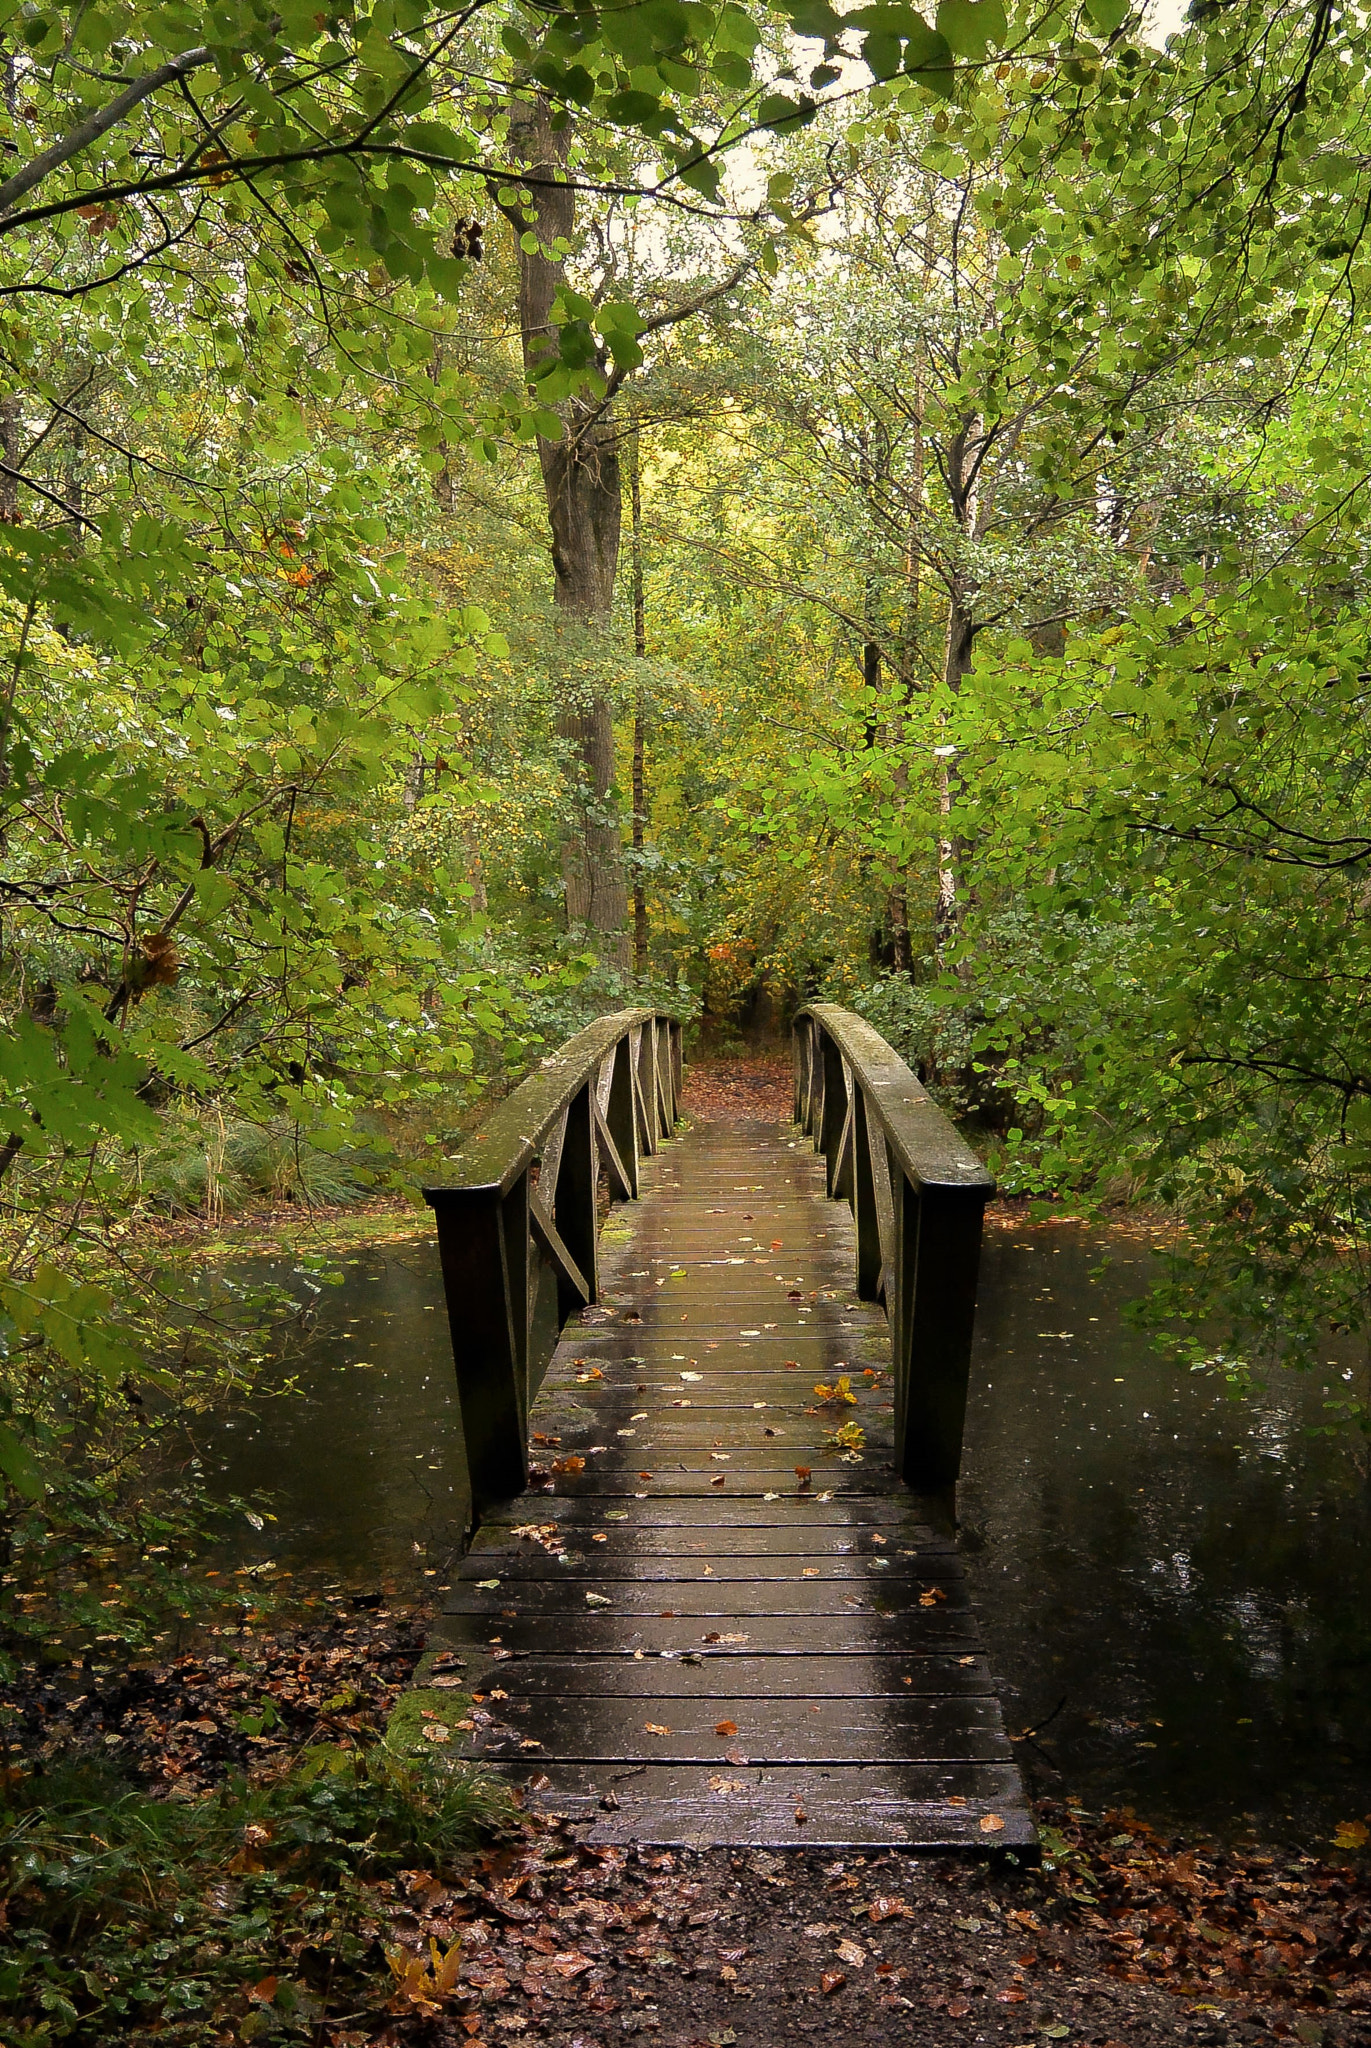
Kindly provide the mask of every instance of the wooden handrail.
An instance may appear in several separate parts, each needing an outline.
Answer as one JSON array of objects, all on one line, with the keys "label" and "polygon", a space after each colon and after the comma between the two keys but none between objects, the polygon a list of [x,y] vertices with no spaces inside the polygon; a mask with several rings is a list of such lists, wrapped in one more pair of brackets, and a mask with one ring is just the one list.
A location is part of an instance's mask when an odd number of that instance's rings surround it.
[{"label": "wooden handrail", "polygon": [[994,1180],[904,1062],[865,1020],[836,1004],[806,1005],[794,1021],[795,1119],[825,1156],[828,1194],[849,1201],[856,1225],[858,1294],[883,1304],[891,1330],[895,1401],[896,1469],[920,1492],[951,1497],[960,1471],[984,1207],[994,1190]]},{"label": "wooden handrail", "polygon": [[634,1008],[598,1020],[564,1045],[497,1107],[454,1157],[454,1181],[422,1190],[435,1215],[475,1517],[489,1504],[521,1493],[528,1485],[528,1414],[567,1317],[598,1297],[598,1186],[603,1168],[612,1201],[637,1198],[640,1162],[675,1128],[682,1070],[681,1025],[664,1012]]}]

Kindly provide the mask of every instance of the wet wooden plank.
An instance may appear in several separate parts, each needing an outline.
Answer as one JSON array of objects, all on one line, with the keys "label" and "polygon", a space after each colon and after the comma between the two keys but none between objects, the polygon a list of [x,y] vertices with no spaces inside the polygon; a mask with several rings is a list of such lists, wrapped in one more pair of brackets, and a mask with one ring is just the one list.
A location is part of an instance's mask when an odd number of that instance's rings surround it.
[{"label": "wet wooden plank", "polygon": [[512,1689],[519,1699],[589,1697],[640,1700],[648,1698],[714,1701],[721,1688],[750,1699],[818,1700],[993,1695],[993,1684],[985,1656],[944,1651],[921,1656],[868,1657],[858,1652],[828,1657],[800,1651],[793,1658],[742,1653],[725,1659],[702,1653],[636,1658],[630,1653],[593,1661],[572,1650],[565,1654],[523,1658],[512,1673],[507,1660],[468,1659],[464,1681],[477,1695],[489,1687]]},{"label": "wet wooden plank", "polygon": [[1004,1766],[907,1767],[904,1771],[808,1768],[701,1773],[656,1766],[606,1774],[557,1768],[544,1788],[528,1796],[531,1807],[570,1816],[583,1840],[603,1844],[647,1841],[672,1846],[722,1845],[833,1848],[899,1847],[946,1853],[984,1853],[988,1846],[1013,1852],[1033,1849],[1033,1825],[1021,1806],[1015,1771]]},{"label": "wet wooden plank", "polygon": [[[585,1554],[607,1571],[622,1557],[713,1560],[719,1553],[731,1559],[791,1558],[808,1561],[823,1557],[899,1555],[905,1547],[922,1557],[956,1558],[955,1545],[891,1523],[877,1529],[860,1529],[841,1523],[794,1522],[790,1527],[757,1526],[749,1523],[728,1527],[660,1527],[607,1523],[589,1513],[563,1532],[553,1519],[483,1532],[471,1555],[491,1559],[492,1569],[500,1569],[496,1560],[528,1551],[531,1544],[593,1545]],[[515,1535],[514,1529],[532,1527],[543,1533],[537,1537]]]},{"label": "wet wooden plank", "polygon": [[[670,1530],[706,1528],[795,1529],[908,1530],[912,1539],[934,1535],[930,1525],[918,1519],[917,1497],[905,1494],[848,1494],[840,1501],[823,1501],[813,1494],[793,1492],[772,1502],[731,1501],[710,1495],[655,1501],[606,1501],[601,1512],[561,1495],[523,1495],[502,1505],[482,1526],[473,1545],[473,1555],[485,1541],[519,1524],[571,1521],[593,1526]],[[947,1539],[940,1535],[937,1541],[946,1548]]]},{"label": "wet wooden plank", "polygon": [[802,1632],[790,1616],[755,1616],[742,1619],[655,1612],[630,1616],[601,1610],[557,1613],[504,1611],[444,1617],[431,1640],[447,1645],[461,1661],[454,1669],[471,1669],[473,1657],[485,1657],[498,1647],[504,1660],[562,1654],[586,1658],[631,1656],[640,1649],[647,1656],[699,1654],[707,1660],[762,1653],[784,1661],[794,1657],[906,1656],[925,1653],[980,1654],[981,1646],[974,1616],[969,1608],[924,1610],[908,1615],[885,1616],[846,1606],[835,1614],[809,1617]]},{"label": "wet wooden plank", "polygon": [[617,1557],[601,1556],[600,1546],[585,1546],[555,1556],[523,1549],[490,1556],[489,1574],[499,1579],[501,1587],[574,1586],[578,1593],[587,1585],[608,1593],[618,1584],[695,1587],[707,1583],[718,1586],[841,1586],[867,1588],[888,1603],[914,1595],[924,1604],[923,1596],[934,1584],[941,1588],[952,1572],[947,1561],[935,1565],[925,1557],[918,1566],[881,1568],[885,1560],[858,1555],[726,1555],[720,1550],[691,1557],[620,1552]]},{"label": "wet wooden plank", "polygon": [[945,1596],[937,1605],[947,1611],[971,1608],[965,1585],[946,1574],[947,1583],[927,1578],[888,1585],[829,1578],[739,1582],[703,1577],[693,1582],[599,1578],[586,1590],[563,1578],[520,1579],[507,1573],[491,1582],[481,1581],[457,1585],[445,1600],[444,1613],[482,1616],[559,1614],[573,1598],[608,1614],[746,1618],[774,1614],[805,1618],[847,1613],[916,1614],[923,1610],[922,1594],[936,1584]]},{"label": "wet wooden plank", "polygon": [[712,1702],[650,1694],[627,1702],[611,1696],[550,1698],[489,1702],[490,1724],[470,1731],[465,1753],[477,1758],[516,1754],[534,1744],[556,1758],[585,1762],[664,1762],[722,1766],[747,1762],[755,1765],[1007,1761],[1013,1756],[994,1696],[976,1695],[870,1699],[824,1698],[816,1701],[737,1698],[722,1693]]}]

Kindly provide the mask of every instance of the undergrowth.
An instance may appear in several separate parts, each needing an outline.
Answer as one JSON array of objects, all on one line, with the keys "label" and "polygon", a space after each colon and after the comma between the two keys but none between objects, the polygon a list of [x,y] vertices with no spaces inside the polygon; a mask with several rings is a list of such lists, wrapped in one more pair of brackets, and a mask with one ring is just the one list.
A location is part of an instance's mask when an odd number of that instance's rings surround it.
[{"label": "undergrowth", "polygon": [[290,2043],[315,2037],[328,2021],[384,2012],[395,1988],[384,1945],[396,1905],[396,1874],[410,1867],[437,1869],[513,1820],[508,1793],[496,1781],[470,1770],[409,1767],[378,1746],[365,1753],[320,1745],[303,1753],[287,1777],[265,1786],[234,1779],[194,1803],[151,1798],[96,1762],[83,1761],[41,1776],[5,1773],[0,1807],[0,2004],[10,2014],[6,2048],[43,2048],[65,2041],[110,2048],[154,2035],[169,2048],[188,2048],[212,2038]]}]

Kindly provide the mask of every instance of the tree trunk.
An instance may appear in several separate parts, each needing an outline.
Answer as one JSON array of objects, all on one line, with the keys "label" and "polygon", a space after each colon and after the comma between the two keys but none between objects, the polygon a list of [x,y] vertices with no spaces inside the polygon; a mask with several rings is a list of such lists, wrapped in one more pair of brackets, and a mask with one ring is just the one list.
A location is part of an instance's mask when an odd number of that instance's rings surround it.
[{"label": "tree trunk", "polygon": [[[539,439],[538,449],[550,530],[556,605],[584,629],[609,629],[621,539],[621,479],[615,427],[608,410],[592,397],[577,397],[559,406],[566,427],[560,440]],[[568,745],[569,818],[562,845],[562,864],[568,925],[587,927],[602,961],[625,970],[628,966],[627,895],[619,814],[614,795],[615,760],[612,710],[609,699],[592,691],[564,697],[557,721],[558,734]],[[571,241],[576,197],[570,187],[549,182],[533,187],[532,222],[522,206],[502,206],[520,241],[520,318],[524,365],[530,380],[558,347],[551,314],[558,290],[566,283],[565,262],[549,253],[559,240]],[[547,105],[539,99],[516,110],[510,140],[527,166],[547,178],[563,170],[571,130],[552,131]],[[521,243],[530,226],[539,246],[530,251]]]},{"label": "tree trunk", "polygon": [[21,400],[18,394],[10,393],[0,397],[0,460],[5,466],[0,472],[0,524],[14,525],[19,523],[18,476],[17,472],[20,447]]},{"label": "tree trunk", "polygon": [[[958,882],[961,848],[957,839],[945,822],[938,843],[938,884],[935,920],[935,935],[939,958],[956,934],[961,916]],[[958,692],[971,664],[975,624],[964,599],[959,576],[954,576],[949,599],[943,680],[953,694]],[[938,762],[939,810],[944,822],[949,817],[961,784],[951,756],[942,756]]]},{"label": "tree trunk", "polygon": [[[633,928],[634,970],[639,979],[647,975],[649,963],[649,926],[643,865],[647,812],[645,764],[646,719],[644,694],[640,686],[636,694],[632,764]],[[641,495],[638,429],[634,428],[630,453],[632,586],[635,657],[646,658],[645,590],[641,525]]]}]

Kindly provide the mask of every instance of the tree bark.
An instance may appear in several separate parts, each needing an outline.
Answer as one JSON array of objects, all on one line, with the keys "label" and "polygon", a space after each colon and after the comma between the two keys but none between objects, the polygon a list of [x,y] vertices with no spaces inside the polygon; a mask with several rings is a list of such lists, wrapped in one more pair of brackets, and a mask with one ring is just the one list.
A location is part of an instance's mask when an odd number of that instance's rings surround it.
[{"label": "tree bark", "polygon": [[[539,438],[538,450],[550,531],[556,607],[585,630],[609,629],[621,540],[621,476],[615,425],[608,408],[591,397],[576,397],[559,406],[565,429],[560,439]],[[620,820],[615,797],[615,757],[612,705],[596,690],[574,695],[567,689],[557,719],[558,734],[568,746],[568,826],[562,843],[562,866],[568,926],[586,928],[603,962],[628,969],[627,894]],[[558,346],[551,312],[559,289],[567,282],[565,260],[552,253],[555,244],[572,240],[576,197],[571,188],[548,181],[533,188],[532,208],[501,207],[519,237],[521,337],[525,370],[531,381]],[[563,169],[571,130],[553,131],[546,104],[540,98],[519,108],[510,139],[527,166],[549,180]],[[538,247],[525,249],[522,237],[531,230]]]},{"label": "tree bark", "polygon": [[[643,865],[647,819],[645,755],[646,733],[645,700],[641,686],[636,692],[632,766],[633,926],[634,970],[639,979],[647,975],[649,963],[649,925]],[[630,452],[632,589],[635,657],[647,657],[644,572],[641,525],[641,490],[638,429],[634,428]]]}]

